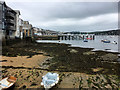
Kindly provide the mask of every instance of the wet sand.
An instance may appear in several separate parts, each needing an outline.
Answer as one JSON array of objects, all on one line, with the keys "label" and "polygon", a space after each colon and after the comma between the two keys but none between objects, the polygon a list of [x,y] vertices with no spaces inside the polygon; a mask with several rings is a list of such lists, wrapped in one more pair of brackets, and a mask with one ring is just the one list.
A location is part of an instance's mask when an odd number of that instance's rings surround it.
[{"label": "wet sand", "polygon": [[112,53],[100,51],[93,52],[90,50],[93,50],[88,48],[70,47],[70,45],[64,44],[49,44],[41,43],[43,44],[31,43],[27,43],[19,42],[21,43],[17,43],[10,46],[3,46],[3,48],[2,59],[0,60],[2,64],[2,76],[3,78],[10,75],[14,76],[18,79],[17,80],[13,89],[20,88],[22,89],[27,88],[44,88],[41,86],[42,76],[44,75],[48,72],[55,72],[59,74],[60,78],[60,80],[58,84],[54,87],[53,88],[103,88],[118,88],[119,86],[120,80],[119,73],[120,69],[119,68],[120,64],[117,61],[118,57],[117,53]]},{"label": "wet sand", "polygon": [[[49,57],[41,55],[40,55],[36,55],[31,58],[28,57],[30,56],[24,56],[10,57],[2,56],[2,59],[0,59],[1,62],[2,60],[4,61],[1,63],[3,67],[4,66],[8,66],[19,67],[23,67],[34,68],[38,68],[39,66],[38,62],[41,63],[46,59]],[[7,61],[4,62],[5,59]]]}]

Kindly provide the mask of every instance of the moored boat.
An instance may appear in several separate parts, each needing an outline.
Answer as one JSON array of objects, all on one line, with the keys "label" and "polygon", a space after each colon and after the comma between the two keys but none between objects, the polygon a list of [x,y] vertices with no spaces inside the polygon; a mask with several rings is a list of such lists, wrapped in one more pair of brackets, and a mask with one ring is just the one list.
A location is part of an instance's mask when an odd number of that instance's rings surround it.
[{"label": "moored boat", "polygon": [[92,38],[85,38],[88,40],[92,40]]},{"label": "moored boat", "polygon": [[113,41],[112,44],[117,44],[117,42],[115,41]]},{"label": "moored boat", "polygon": [[101,42],[108,43],[110,43],[110,40],[101,40]]},{"label": "moored boat", "polygon": [[83,40],[83,42],[88,42],[88,40]]}]

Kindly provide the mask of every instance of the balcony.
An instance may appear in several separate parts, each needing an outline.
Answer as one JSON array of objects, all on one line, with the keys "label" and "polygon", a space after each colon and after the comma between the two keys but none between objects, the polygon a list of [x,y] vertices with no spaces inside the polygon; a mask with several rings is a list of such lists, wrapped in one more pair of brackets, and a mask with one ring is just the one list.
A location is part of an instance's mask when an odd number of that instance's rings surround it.
[{"label": "balcony", "polygon": [[15,16],[13,13],[9,12],[8,13],[7,11],[6,16],[14,18]]},{"label": "balcony", "polygon": [[10,25],[7,25],[6,29],[9,30],[15,30],[15,27]]},{"label": "balcony", "polygon": [[14,20],[10,19],[5,20],[8,21],[6,22],[14,25],[15,24]]}]

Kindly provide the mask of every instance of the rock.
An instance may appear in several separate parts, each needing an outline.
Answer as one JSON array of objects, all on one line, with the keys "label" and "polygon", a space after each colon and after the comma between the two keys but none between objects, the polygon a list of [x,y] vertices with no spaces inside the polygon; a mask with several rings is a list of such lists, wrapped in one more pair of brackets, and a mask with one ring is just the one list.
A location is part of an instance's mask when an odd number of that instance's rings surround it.
[{"label": "rock", "polygon": [[83,55],[94,55],[96,53],[94,52],[90,51],[88,52],[84,52]]},{"label": "rock", "polygon": [[34,81],[30,86],[36,86],[37,85]]},{"label": "rock", "polygon": [[22,90],[26,88],[26,85],[24,85],[19,89]]},{"label": "rock", "polygon": [[109,85],[105,86],[105,88],[112,89],[112,87],[108,84]]},{"label": "rock", "polygon": [[11,59],[10,62],[13,62]]},{"label": "rock", "polygon": [[109,53],[110,54],[107,54],[100,57],[105,61],[117,61],[118,57],[117,55]]},{"label": "rock", "polygon": [[7,62],[7,60],[0,60],[0,62]]},{"label": "rock", "polygon": [[70,50],[70,53],[77,53],[78,51],[74,49],[67,49]]},{"label": "rock", "polygon": [[98,72],[104,69],[102,68],[93,68],[93,70],[92,68],[93,72]]}]

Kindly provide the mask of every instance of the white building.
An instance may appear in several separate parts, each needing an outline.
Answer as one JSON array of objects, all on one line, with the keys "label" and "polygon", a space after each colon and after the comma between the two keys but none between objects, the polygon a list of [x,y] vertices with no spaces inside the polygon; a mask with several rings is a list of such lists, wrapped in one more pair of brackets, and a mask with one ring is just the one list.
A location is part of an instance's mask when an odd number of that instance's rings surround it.
[{"label": "white building", "polygon": [[34,34],[40,36],[42,35],[42,29],[41,29],[34,27],[33,26]]},{"label": "white building", "polygon": [[23,21],[23,35],[24,39],[26,37],[32,37],[33,33],[32,28],[32,24],[28,24],[30,23],[27,21]]},{"label": "white building", "polygon": [[23,21],[20,17],[19,20],[19,24],[20,34],[20,38],[23,39]]},{"label": "white building", "polygon": [[20,13],[20,11],[19,10],[15,10],[16,14],[17,12],[16,17],[16,28],[15,37],[20,38],[20,28],[19,23],[20,17],[19,19]]}]

